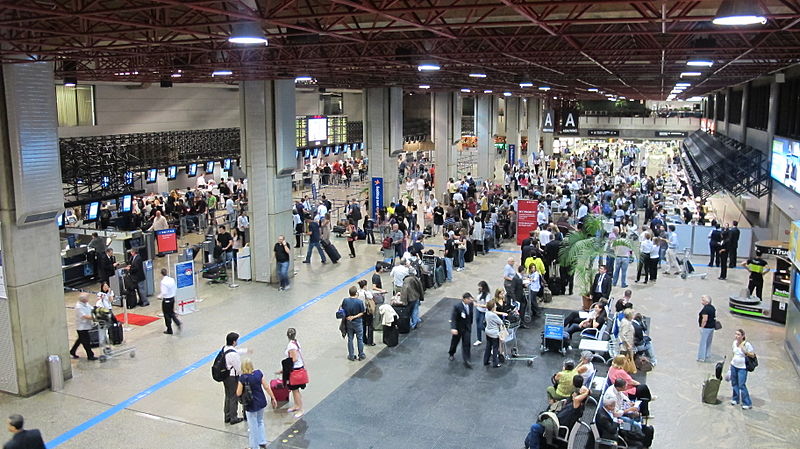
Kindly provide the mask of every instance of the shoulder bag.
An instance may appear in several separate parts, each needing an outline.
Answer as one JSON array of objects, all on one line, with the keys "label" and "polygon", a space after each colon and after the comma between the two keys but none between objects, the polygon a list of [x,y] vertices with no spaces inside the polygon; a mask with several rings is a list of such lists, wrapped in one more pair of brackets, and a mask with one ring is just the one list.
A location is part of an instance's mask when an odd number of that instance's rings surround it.
[{"label": "shoulder bag", "polygon": [[722,325],[720,321],[715,319],[714,328],[716,330],[720,330],[722,329]]},{"label": "shoulder bag", "polygon": [[[303,367],[296,369],[292,370],[289,375],[289,386],[295,386],[304,385],[309,383],[309,378],[308,373],[304,365]],[[300,349],[299,344],[295,342],[297,346],[297,350],[300,357],[305,365],[305,360]]]},{"label": "shoulder bag", "polygon": [[499,335],[498,337],[501,342],[505,342],[508,338],[509,337],[509,333],[507,328],[505,324],[501,324],[499,330]]},{"label": "shoulder bag", "polygon": [[[758,366],[758,362],[757,355],[753,351],[751,357],[745,353],[745,364],[747,372],[753,372]],[[744,353],[745,347],[746,342],[742,342],[744,343],[740,347]]]}]

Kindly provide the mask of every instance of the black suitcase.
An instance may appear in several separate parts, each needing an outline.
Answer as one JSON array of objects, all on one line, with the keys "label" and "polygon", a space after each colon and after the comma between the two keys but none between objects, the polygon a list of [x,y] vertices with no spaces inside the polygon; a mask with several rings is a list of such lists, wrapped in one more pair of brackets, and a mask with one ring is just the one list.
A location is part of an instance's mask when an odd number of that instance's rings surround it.
[{"label": "black suitcase", "polygon": [[334,233],[338,236],[341,237],[344,233],[346,230],[347,229],[343,226],[340,226],[336,225],[338,226],[333,226],[332,231]]},{"label": "black suitcase", "polygon": [[446,279],[446,274],[445,267],[443,266],[437,266],[434,272],[434,280],[437,287],[442,285],[445,283]]},{"label": "black suitcase", "polygon": [[466,250],[464,256],[464,262],[469,263],[473,262],[474,258],[474,247],[471,241],[468,240],[466,243]]},{"label": "black suitcase", "polygon": [[422,281],[424,289],[428,289],[435,288],[436,286],[433,274],[426,273],[422,273]]},{"label": "black suitcase", "polygon": [[551,280],[548,285],[553,296],[557,296],[564,295],[565,291],[563,282],[561,278],[553,276],[551,276]]},{"label": "black suitcase", "polygon": [[100,346],[99,332],[99,328],[96,324],[92,329],[89,330],[89,333],[90,345],[92,348],[96,348]]},{"label": "black suitcase", "polygon": [[393,347],[398,345],[399,341],[399,331],[397,326],[398,325],[394,324],[390,326],[383,325],[383,343],[389,347]]},{"label": "black suitcase", "polygon": [[322,239],[321,244],[324,251],[328,256],[333,263],[337,263],[341,258],[340,254],[334,245]]},{"label": "black suitcase", "polygon": [[409,333],[411,329],[410,325],[411,311],[411,306],[393,305],[394,310],[398,314],[399,318],[395,320],[399,333]]},{"label": "black suitcase", "polygon": [[432,236],[432,227],[431,225],[427,225],[424,230],[422,234],[426,237],[428,237]]},{"label": "black suitcase", "polygon": [[123,327],[122,323],[114,322],[109,326],[108,330],[109,340],[112,345],[118,345],[122,343],[124,338]]},{"label": "black suitcase", "polygon": [[392,268],[392,264],[387,262],[381,261],[377,261],[375,267],[376,272],[380,273],[389,272],[390,272]]}]

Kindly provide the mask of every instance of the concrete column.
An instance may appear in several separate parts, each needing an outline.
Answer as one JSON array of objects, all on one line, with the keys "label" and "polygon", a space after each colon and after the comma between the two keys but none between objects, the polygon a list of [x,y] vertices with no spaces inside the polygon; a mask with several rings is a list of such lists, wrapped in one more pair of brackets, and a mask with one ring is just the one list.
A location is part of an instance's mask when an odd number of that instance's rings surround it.
[{"label": "concrete column", "polygon": [[253,280],[261,282],[278,282],[277,271],[272,249],[279,235],[284,235],[289,242],[293,240],[292,212],[292,194],[291,173],[296,168],[295,89],[293,80],[276,80],[272,81],[245,81],[240,84],[241,148],[242,165],[247,176],[251,230],[251,265]]},{"label": "concrete column", "polygon": [[496,152],[494,145],[494,137],[496,133],[497,117],[496,101],[492,95],[476,95],[475,120],[475,127],[477,140],[478,158],[478,178],[491,180],[494,176],[494,163]]},{"label": "concrete column", "polygon": [[534,151],[539,151],[539,142],[541,134],[541,100],[537,98],[527,98],[527,119],[528,123],[527,127],[528,137],[528,151],[529,161]]},{"label": "concrete column", "polygon": [[546,155],[551,156],[553,155],[553,149],[554,133],[543,133],[543,150]]},{"label": "concrete column", "polygon": [[435,159],[436,165],[435,182],[437,198],[441,201],[448,179],[457,177],[457,161],[459,152],[458,148],[460,144],[462,107],[460,94],[451,92],[435,92],[431,98],[431,109],[433,133],[433,140],[435,147]]},{"label": "concrete column", "polygon": [[748,124],[747,119],[747,114],[749,103],[749,99],[751,84],[747,83],[743,89],[742,96],[740,120],[741,130],[742,128],[741,142],[745,144],[747,143],[747,128]]},{"label": "concrete column", "polygon": [[[767,142],[771,143],[775,136],[777,126],[779,102],[780,87],[778,83],[774,81],[770,85],[770,94],[768,114],[767,135]],[[763,198],[760,203],[759,220],[759,226],[766,227],[771,223],[773,207],[769,207],[772,205],[772,191],[770,191],[765,202]],[[769,158],[769,151],[765,149],[764,153],[766,158]]]},{"label": "concrete column", "polygon": [[[403,93],[400,87],[365,88],[363,97],[364,103],[364,124],[363,128],[365,145],[368,158],[368,167],[370,179],[377,177],[383,178],[383,207],[398,199],[399,188],[397,156],[403,151]],[[373,189],[370,187],[370,213],[375,214],[375,201]]]},{"label": "concrete column", "polygon": [[0,288],[0,390],[28,397],[49,387],[47,360],[48,355],[60,355],[65,378],[72,377],[68,346],[76,335],[68,335],[64,302],[59,234],[54,222],[56,215],[63,211],[63,195],[57,133],[56,106],[52,63],[4,64],[0,70],[0,249],[2,253]]},{"label": "concrete column", "polygon": [[725,105],[723,113],[724,120],[724,124],[722,132],[725,136],[729,135],[729,115],[731,99],[731,95],[732,89],[729,87],[725,89]]},{"label": "concrete column", "polygon": [[521,102],[519,97],[505,97],[505,104],[506,134],[506,144],[514,144],[516,149],[516,159],[518,159],[521,152],[521,144],[520,121],[521,112],[520,107]]}]

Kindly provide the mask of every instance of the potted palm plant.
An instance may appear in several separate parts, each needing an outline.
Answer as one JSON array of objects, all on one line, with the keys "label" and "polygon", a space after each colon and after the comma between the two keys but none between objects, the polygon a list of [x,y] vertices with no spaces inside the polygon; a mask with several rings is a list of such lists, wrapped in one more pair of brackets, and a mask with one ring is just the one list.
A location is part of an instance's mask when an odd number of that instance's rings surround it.
[{"label": "potted palm plant", "polygon": [[[581,296],[583,309],[588,311],[591,305],[591,286],[596,272],[594,268],[596,261],[608,254],[608,245],[607,231],[604,227],[604,218],[599,215],[587,215],[578,229],[567,234],[559,251],[559,262],[562,267],[568,267],[570,274],[574,276],[575,287]],[[611,243],[611,248],[622,245],[630,248],[636,254],[635,244],[631,240],[618,238]]]}]

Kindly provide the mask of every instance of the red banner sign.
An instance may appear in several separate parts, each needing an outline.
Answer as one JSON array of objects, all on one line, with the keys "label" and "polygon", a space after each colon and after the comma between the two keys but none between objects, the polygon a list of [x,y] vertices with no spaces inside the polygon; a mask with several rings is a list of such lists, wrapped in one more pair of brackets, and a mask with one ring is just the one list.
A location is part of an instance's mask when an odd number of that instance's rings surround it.
[{"label": "red banner sign", "polygon": [[537,229],[538,223],[538,201],[530,200],[518,200],[517,229],[517,244],[521,245],[523,240],[529,237],[529,233]]}]

